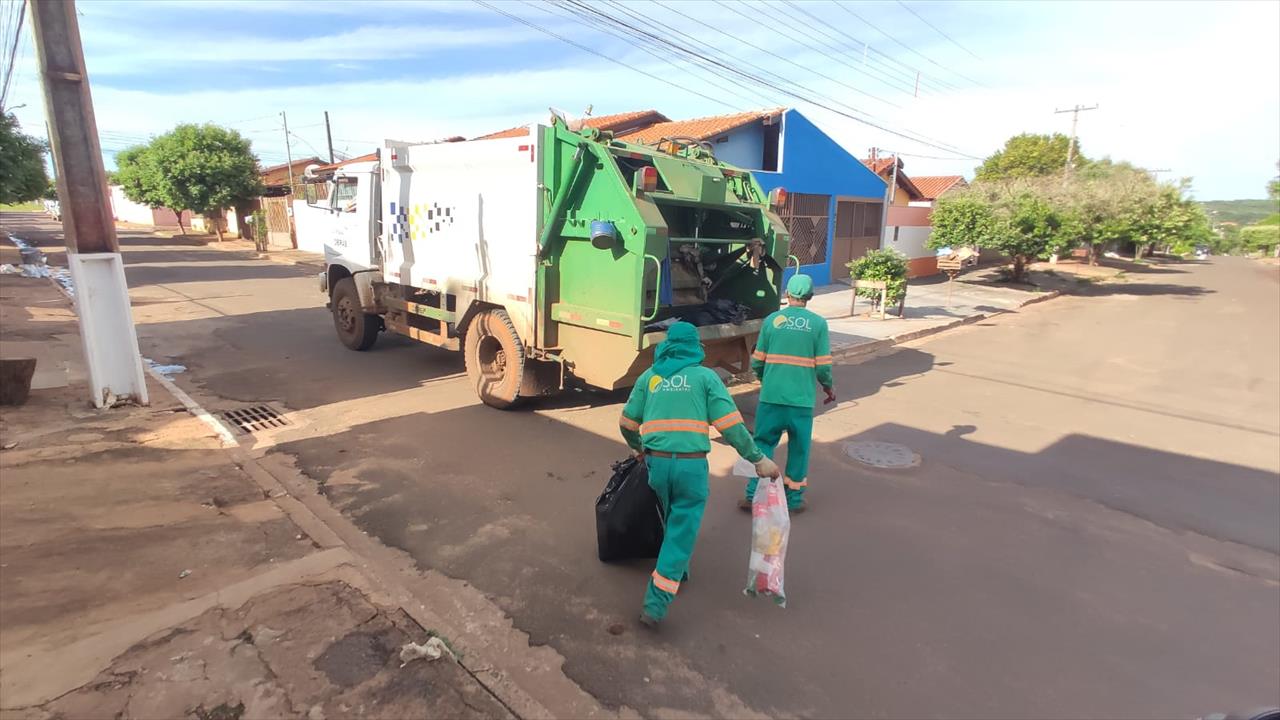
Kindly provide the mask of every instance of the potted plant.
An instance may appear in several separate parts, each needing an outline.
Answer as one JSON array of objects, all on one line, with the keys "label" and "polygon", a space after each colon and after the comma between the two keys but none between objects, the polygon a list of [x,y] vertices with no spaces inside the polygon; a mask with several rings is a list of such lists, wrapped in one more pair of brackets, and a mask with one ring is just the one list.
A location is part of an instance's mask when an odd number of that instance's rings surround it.
[{"label": "potted plant", "polygon": [[[876,249],[868,252],[862,258],[847,264],[853,281],[864,280],[885,282],[885,302],[889,305],[897,304],[899,318],[903,315],[907,285],[908,264],[906,256],[892,249]],[[881,292],[875,289],[864,288],[855,290],[859,296],[870,299],[876,312],[880,310]]]}]

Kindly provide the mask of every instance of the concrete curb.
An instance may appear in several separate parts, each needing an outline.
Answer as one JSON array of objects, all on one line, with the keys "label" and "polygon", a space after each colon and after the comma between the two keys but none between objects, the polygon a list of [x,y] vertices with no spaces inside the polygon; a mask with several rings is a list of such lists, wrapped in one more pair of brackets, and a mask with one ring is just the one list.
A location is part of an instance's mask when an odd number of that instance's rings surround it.
[{"label": "concrete curb", "polygon": [[911,341],[941,333],[962,326],[976,323],[982,320],[1015,311],[1022,308],[1062,296],[1061,291],[1053,290],[1022,301],[1012,308],[988,313],[978,313],[933,327],[914,330],[894,335],[888,338],[870,341],[833,349],[832,354],[835,360],[848,360],[871,354]]}]

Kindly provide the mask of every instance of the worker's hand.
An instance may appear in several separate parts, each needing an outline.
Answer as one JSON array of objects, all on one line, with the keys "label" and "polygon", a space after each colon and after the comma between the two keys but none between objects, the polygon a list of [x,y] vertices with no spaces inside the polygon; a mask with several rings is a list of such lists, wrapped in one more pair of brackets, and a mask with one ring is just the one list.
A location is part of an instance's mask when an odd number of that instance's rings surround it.
[{"label": "worker's hand", "polygon": [[759,462],[755,463],[755,469],[759,477],[766,477],[774,479],[780,477],[781,471],[774,461],[767,457],[763,457]]},{"label": "worker's hand", "polygon": [[634,457],[636,461],[642,464],[646,463],[645,462],[645,452],[642,450],[633,450]]},{"label": "worker's hand", "polygon": [[823,387],[826,397],[823,404],[825,405],[833,403],[837,401],[836,393],[833,387]]}]

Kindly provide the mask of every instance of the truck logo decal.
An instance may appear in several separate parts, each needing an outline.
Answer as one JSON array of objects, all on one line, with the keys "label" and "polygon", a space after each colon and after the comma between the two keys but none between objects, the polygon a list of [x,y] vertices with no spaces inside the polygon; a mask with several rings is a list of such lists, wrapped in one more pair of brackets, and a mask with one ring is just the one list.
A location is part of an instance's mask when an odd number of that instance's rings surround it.
[{"label": "truck logo decal", "polygon": [[438,203],[424,204],[412,204],[408,216],[409,236],[411,240],[427,239],[429,236],[453,225],[456,216],[455,207],[451,206],[442,206]]}]

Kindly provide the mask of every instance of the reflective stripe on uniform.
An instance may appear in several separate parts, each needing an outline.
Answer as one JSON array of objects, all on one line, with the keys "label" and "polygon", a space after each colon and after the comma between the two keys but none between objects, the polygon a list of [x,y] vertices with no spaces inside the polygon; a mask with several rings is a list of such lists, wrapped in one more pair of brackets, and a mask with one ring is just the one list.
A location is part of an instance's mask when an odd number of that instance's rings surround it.
[{"label": "reflective stripe on uniform", "polygon": [[753,359],[761,361],[765,361],[767,357],[767,353],[760,350],[756,350],[753,354]]},{"label": "reflective stripe on uniform", "polygon": [[641,426],[639,422],[624,415],[621,415],[619,421],[619,425],[623,428],[635,431],[639,431]]},{"label": "reflective stripe on uniform", "polygon": [[798,490],[807,487],[807,478],[798,482],[794,481],[789,478],[784,478],[784,486],[789,489]]},{"label": "reflective stripe on uniform", "polygon": [[727,429],[733,426],[744,422],[743,418],[739,412],[736,410],[716,420],[711,423],[717,430],[722,432]]},{"label": "reflective stripe on uniform", "polygon": [[829,365],[833,363],[833,358],[830,354],[816,357],[815,360],[816,365]]},{"label": "reflective stripe on uniform", "polygon": [[709,426],[705,421],[688,419],[655,419],[643,423],[640,427],[641,435],[659,432],[691,432],[705,435],[709,434]]},{"label": "reflective stripe on uniform", "polygon": [[814,358],[801,356],[789,355],[774,353],[767,353],[763,359],[766,364],[778,364],[805,367],[814,367],[816,364]]},{"label": "reflective stripe on uniform", "polygon": [[656,570],[652,574],[652,581],[655,587],[666,592],[673,594],[677,594],[679,589],[680,583],[676,581],[667,578],[663,576]]}]

